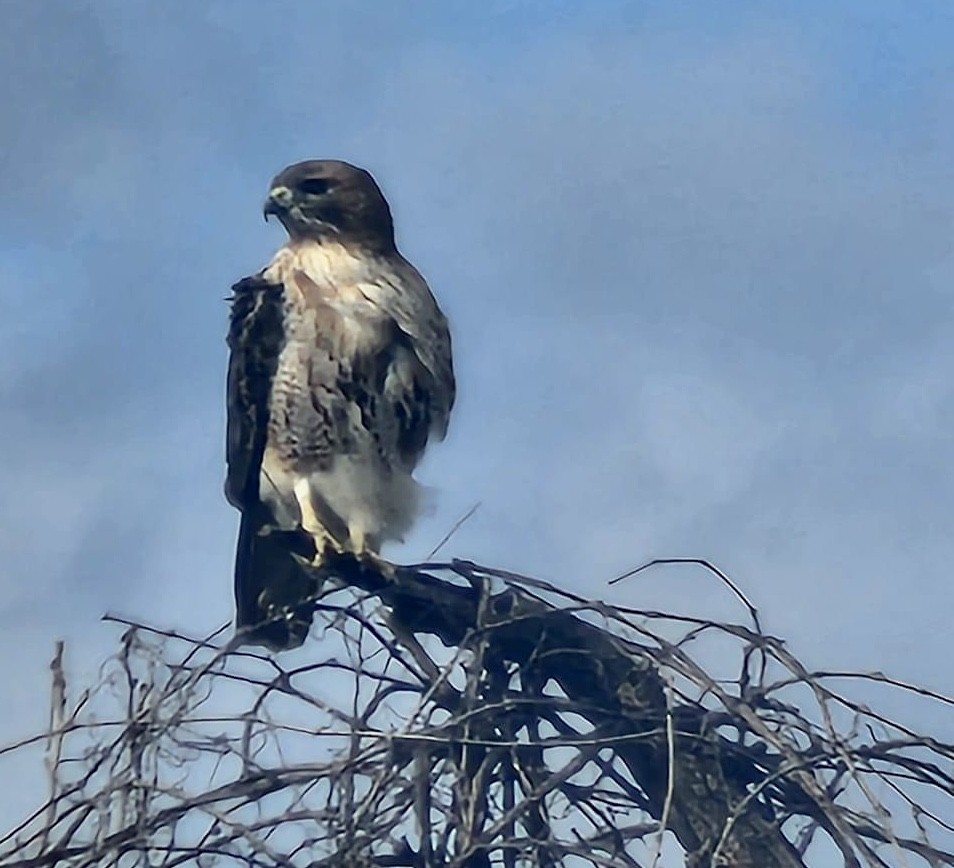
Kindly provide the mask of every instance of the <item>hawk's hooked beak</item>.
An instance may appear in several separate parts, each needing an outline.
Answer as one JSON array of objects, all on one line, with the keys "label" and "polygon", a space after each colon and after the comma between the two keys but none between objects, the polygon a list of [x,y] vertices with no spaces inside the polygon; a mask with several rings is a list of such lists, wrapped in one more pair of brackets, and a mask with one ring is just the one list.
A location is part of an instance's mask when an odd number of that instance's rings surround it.
[{"label": "hawk's hooked beak", "polygon": [[267,223],[269,215],[274,215],[279,216],[288,211],[292,204],[294,197],[292,192],[288,187],[282,186],[277,186],[270,191],[263,207],[263,216]]}]

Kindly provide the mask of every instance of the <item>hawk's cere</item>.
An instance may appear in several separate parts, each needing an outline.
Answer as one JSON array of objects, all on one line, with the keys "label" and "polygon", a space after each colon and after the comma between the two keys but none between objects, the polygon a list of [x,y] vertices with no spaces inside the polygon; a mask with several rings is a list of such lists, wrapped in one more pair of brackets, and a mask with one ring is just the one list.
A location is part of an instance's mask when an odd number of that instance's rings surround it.
[{"label": "hawk's cere", "polygon": [[234,285],[228,341],[230,352],[227,392],[227,500],[242,512],[235,568],[236,626],[246,640],[279,649],[302,644],[311,617],[294,616],[294,606],[309,583],[292,554],[291,539],[301,539],[301,529],[313,540],[318,557],[330,550],[374,555],[386,540],[400,540],[415,520],[420,490],[411,475],[430,438],[445,436],[455,391],[448,324],[423,278],[396,249],[390,208],[372,176],[360,168],[335,160],[313,160],[291,165],[274,178],[263,211],[280,219],[289,237],[266,268]]}]

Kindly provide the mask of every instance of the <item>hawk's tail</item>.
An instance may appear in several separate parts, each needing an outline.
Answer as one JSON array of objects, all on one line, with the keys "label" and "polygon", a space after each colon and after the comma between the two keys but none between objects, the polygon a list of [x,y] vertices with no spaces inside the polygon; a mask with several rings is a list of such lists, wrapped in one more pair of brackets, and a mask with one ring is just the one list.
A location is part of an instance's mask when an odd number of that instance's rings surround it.
[{"label": "hawk's tail", "polygon": [[302,548],[301,534],[275,531],[260,535],[260,525],[251,514],[243,513],[240,525],[235,564],[236,629],[243,644],[261,644],[275,651],[298,647],[305,641],[311,624],[313,607],[309,600],[317,589],[317,582],[303,568],[293,555],[298,554],[309,559],[312,553],[298,550]]}]

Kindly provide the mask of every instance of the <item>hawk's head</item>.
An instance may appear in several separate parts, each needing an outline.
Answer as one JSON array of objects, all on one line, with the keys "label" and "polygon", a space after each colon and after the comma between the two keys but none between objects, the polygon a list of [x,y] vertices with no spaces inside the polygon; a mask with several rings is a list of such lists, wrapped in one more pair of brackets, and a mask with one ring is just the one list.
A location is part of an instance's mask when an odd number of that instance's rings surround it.
[{"label": "hawk's head", "polygon": [[378,248],[389,248],[394,246],[393,223],[388,205],[376,182],[368,172],[345,162],[334,160],[310,160],[288,166],[273,179],[264,207],[264,216],[276,215],[292,238],[336,239],[344,242],[357,240]]}]

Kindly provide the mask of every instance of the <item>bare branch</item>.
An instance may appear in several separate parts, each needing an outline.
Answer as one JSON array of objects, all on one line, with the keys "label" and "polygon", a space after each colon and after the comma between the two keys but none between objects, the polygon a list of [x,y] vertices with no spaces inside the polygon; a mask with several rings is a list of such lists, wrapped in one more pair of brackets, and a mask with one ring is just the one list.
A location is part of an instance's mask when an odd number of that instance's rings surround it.
[{"label": "bare branch", "polygon": [[[762,632],[756,609],[727,575],[702,559],[670,559],[700,564],[722,580],[745,605],[752,623],[740,624],[611,606],[566,593],[543,581],[462,561],[394,568],[393,576],[343,556],[311,606],[316,623],[309,659],[294,655],[295,664],[221,640],[221,630],[200,638],[110,615],[125,631],[100,680],[70,705],[59,644],[53,660],[49,731],[0,750],[0,764],[44,742],[49,794],[44,803],[0,837],[0,863],[7,868],[122,866],[437,866],[476,868],[589,864],[603,866],[670,866],[677,840],[684,865],[742,868],[825,866],[954,866],[954,745],[870,707],[840,689],[861,683],[918,699],[948,713],[953,700],[939,692],[876,673],[809,671],[778,639]],[[722,639],[717,661],[692,655],[703,635]]]}]

